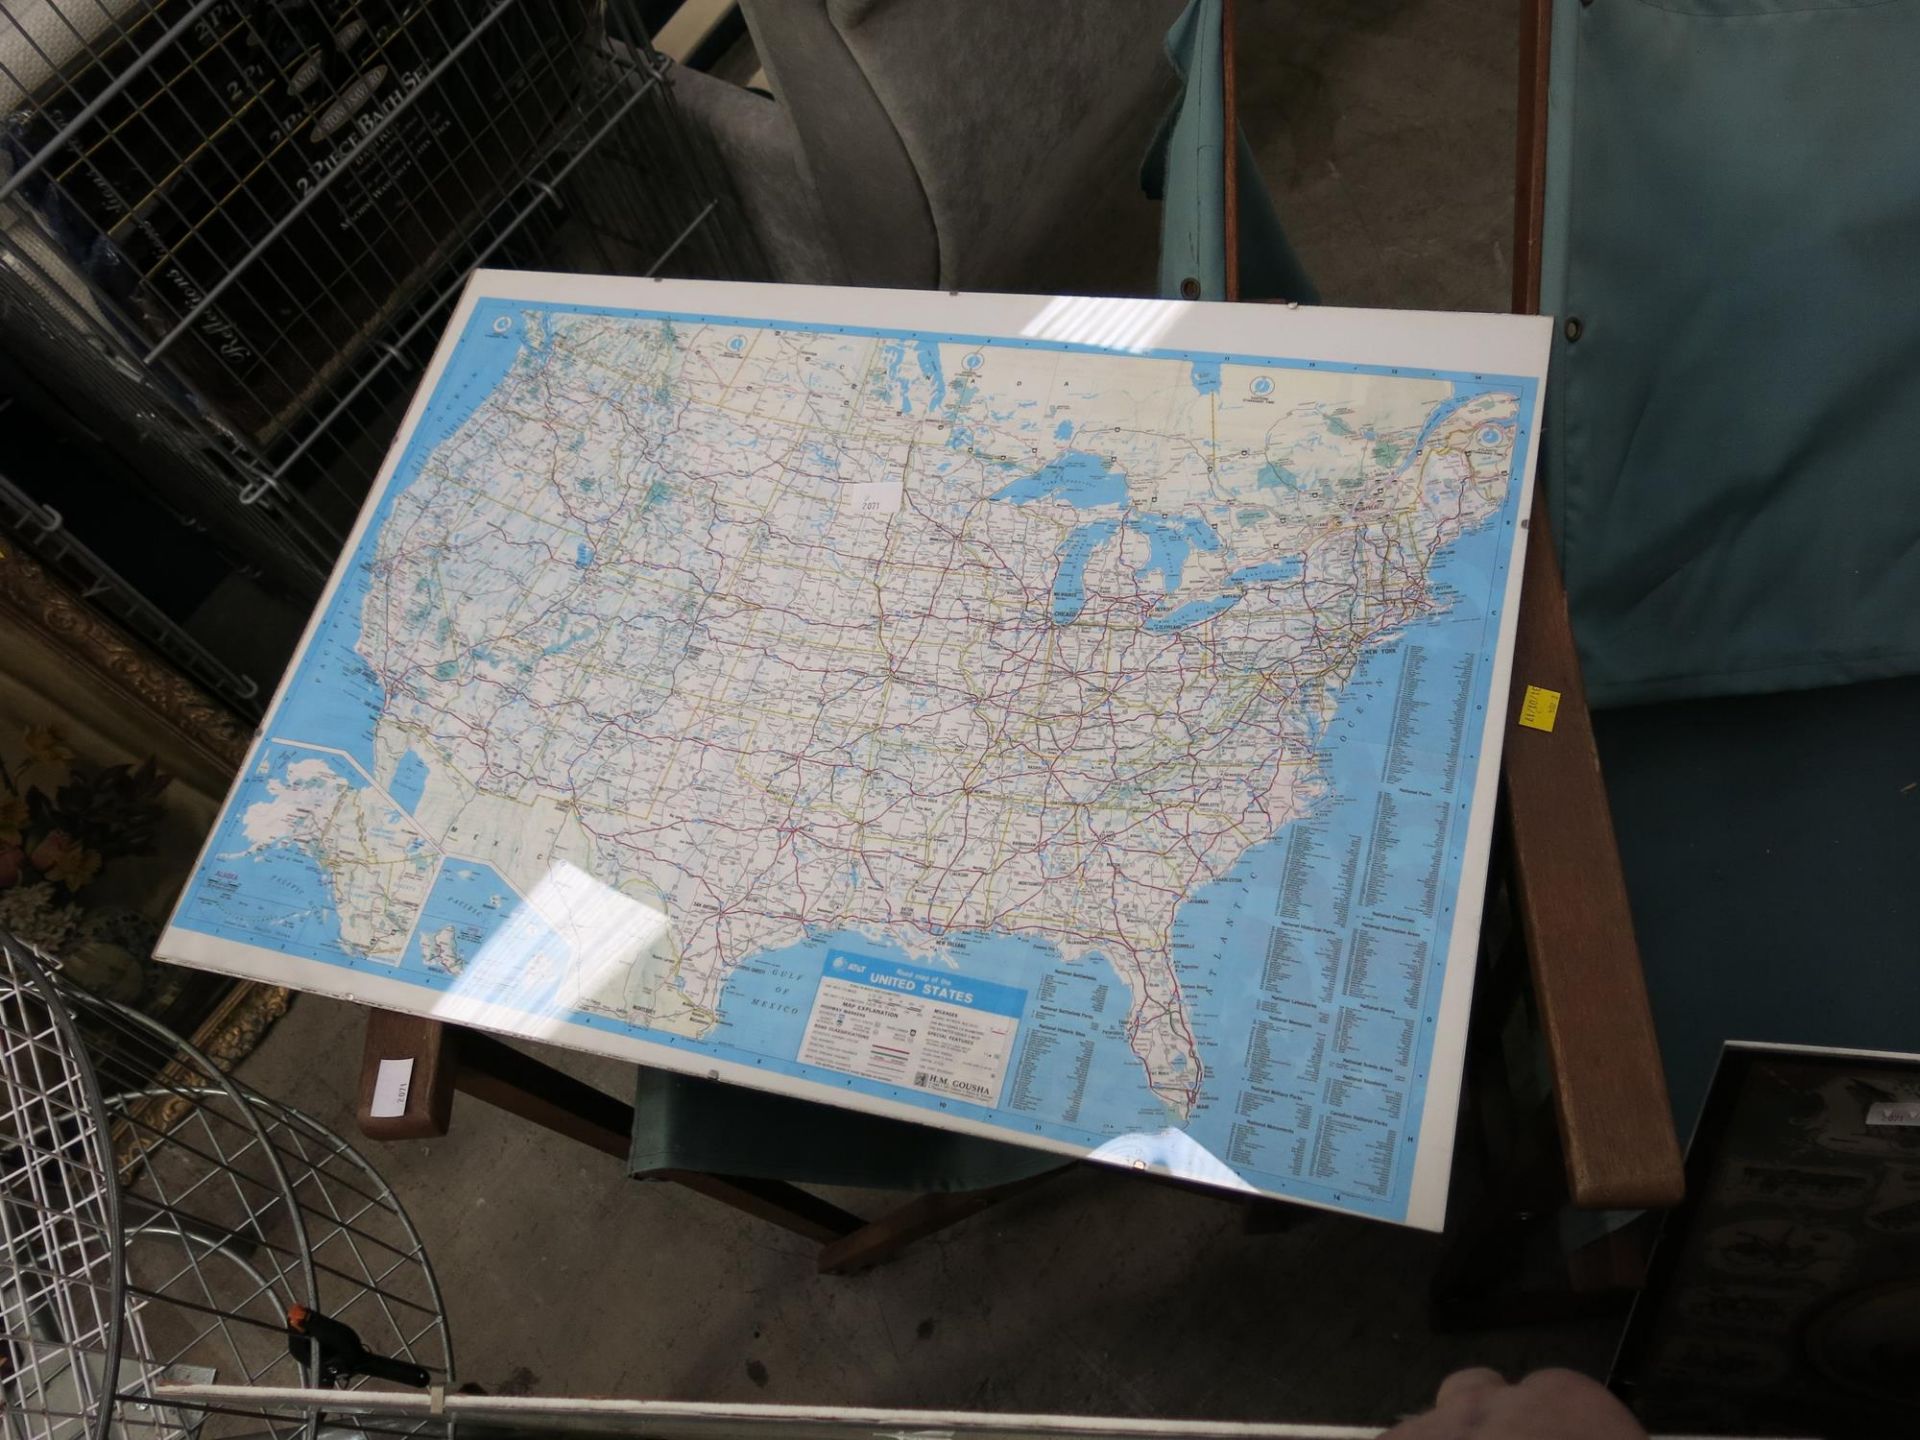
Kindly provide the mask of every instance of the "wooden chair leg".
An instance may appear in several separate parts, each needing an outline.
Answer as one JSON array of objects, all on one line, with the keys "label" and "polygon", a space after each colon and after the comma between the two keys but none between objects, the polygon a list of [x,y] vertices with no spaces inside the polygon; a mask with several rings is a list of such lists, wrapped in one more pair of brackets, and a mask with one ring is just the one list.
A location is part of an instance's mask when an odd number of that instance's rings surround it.
[{"label": "wooden chair leg", "polygon": [[1581,1213],[1568,1207],[1566,1178],[1550,1105],[1544,1105],[1521,1123],[1516,1151],[1502,1158],[1486,1194],[1449,1232],[1445,1252],[1431,1282],[1431,1318],[1435,1331],[1477,1331],[1599,1315],[1622,1314],[1642,1280],[1651,1216],[1570,1249],[1565,1221]]},{"label": "wooden chair leg", "polygon": [[1534,1035],[1526,955],[1507,871],[1512,855],[1505,823],[1497,828],[1468,1046],[1465,1103],[1454,1168],[1455,1209],[1441,1262],[1431,1281],[1432,1324],[1441,1331],[1482,1330],[1617,1310],[1626,1301],[1620,1278],[1628,1274],[1621,1238],[1579,1253],[1568,1250],[1569,1186],[1550,1086],[1532,1044],[1513,1041]]},{"label": "wooden chair leg", "polygon": [[454,1030],[457,1060],[454,1085],[465,1094],[624,1161],[630,1153],[634,1107],[486,1034],[462,1028]]},{"label": "wooden chair leg", "polygon": [[783,1181],[682,1170],[666,1170],[637,1177],[675,1183],[824,1246],[855,1233],[868,1224],[864,1219],[796,1185]]},{"label": "wooden chair leg", "polygon": [[[457,1061],[446,1026],[433,1020],[384,1010],[368,1010],[357,1109],[358,1127],[367,1138],[384,1141],[443,1137],[448,1133]],[[375,1100],[383,1062],[405,1076],[405,1093],[399,1114],[375,1115]]]},{"label": "wooden chair leg", "polygon": [[904,1204],[847,1235],[822,1246],[818,1262],[819,1273],[845,1275],[882,1263],[913,1243],[1034,1188],[1073,1167],[1065,1165],[995,1187],[975,1191],[926,1194]]}]

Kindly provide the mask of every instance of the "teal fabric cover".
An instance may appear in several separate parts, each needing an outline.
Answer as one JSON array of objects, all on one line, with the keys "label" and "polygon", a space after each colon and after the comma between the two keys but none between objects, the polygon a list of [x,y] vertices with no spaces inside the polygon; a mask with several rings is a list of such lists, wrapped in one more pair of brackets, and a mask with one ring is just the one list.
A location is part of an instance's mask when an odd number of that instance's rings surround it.
[{"label": "teal fabric cover", "polygon": [[1543,470],[1590,694],[1596,705],[1815,686],[1920,671],[1920,39],[1920,2],[1810,0],[1559,0],[1555,7],[1543,310],[1563,319],[1552,363]]},{"label": "teal fabric cover", "polygon": [[664,1071],[639,1069],[629,1170],[636,1175],[670,1168],[801,1183],[926,1192],[985,1188],[1059,1167],[1066,1159],[1055,1153],[993,1142],[920,1125]]},{"label": "teal fabric cover", "polygon": [[1907,678],[1770,695],[1675,702],[1596,714],[1595,728],[1679,1134],[1690,1134],[1724,1040],[1749,1040],[1902,1051],[1920,1048],[1920,681]]},{"label": "teal fabric cover", "polygon": [[[1148,195],[1162,202],[1162,238],[1159,271],[1160,294],[1170,299],[1226,300],[1226,242],[1224,165],[1224,80],[1220,0],[1191,0],[1167,34],[1165,51],[1183,86],[1142,168],[1142,184]],[[1260,177],[1245,135],[1235,129],[1239,198],[1240,299],[1314,302],[1316,294],[1287,241],[1272,199]]]}]

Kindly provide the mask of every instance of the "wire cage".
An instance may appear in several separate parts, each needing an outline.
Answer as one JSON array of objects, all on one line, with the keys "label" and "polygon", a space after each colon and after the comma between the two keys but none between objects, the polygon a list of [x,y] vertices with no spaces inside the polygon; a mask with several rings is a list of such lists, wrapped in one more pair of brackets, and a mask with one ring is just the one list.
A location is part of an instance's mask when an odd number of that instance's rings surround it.
[{"label": "wire cage", "polygon": [[[6,1440],[236,1440],[242,1436],[316,1439],[327,1418],[320,1412],[278,1418],[232,1402],[186,1403],[166,1393],[168,1384],[272,1386],[327,1384],[327,1356],[288,1327],[296,1306],[351,1327],[363,1349],[436,1385],[450,1382],[453,1361],[439,1289],[418,1236],[395,1196],[363,1158],[317,1122],[233,1079],[188,1043],[132,1010],[77,989],[10,938],[0,935],[0,1379]],[[355,1427],[395,1434],[449,1433],[444,1419],[414,1416]],[[364,1374],[337,1383],[357,1388]]]},{"label": "wire cage", "polygon": [[243,565],[309,597],[323,584],[464,277],[480,263],[750,278],[763,267],[735,213],[722,169],[675,114],[668,62],[650,49],[633,0],[0,0],[0,334],[51,388],[83,406],[103,446],[137,457],[142,481],[216,536]]},{"label": "wire cage", "polygon": [[111,616],[242,716],[258,717],[264,697],[258,680],[236,670],[194,637],[66,528],[65,516],[58,508],[33,499],[0,470],[0,526],[10,531],[17,545],[36,554],[50,569],[71,584],[80,597]]}]

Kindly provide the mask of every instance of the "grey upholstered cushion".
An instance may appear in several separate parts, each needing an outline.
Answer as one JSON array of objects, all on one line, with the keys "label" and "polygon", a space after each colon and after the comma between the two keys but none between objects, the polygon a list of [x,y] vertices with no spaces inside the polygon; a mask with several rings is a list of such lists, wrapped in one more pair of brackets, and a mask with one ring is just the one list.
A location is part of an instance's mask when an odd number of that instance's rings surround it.
[{"label": "grey upholstered cushion", "polygon": [[833,233],[828,226],[791,117],[778,102],[706,74],[681,68],[672,73],[680,110],[689,123],[708,136],[728,174],[746,220],[768,260],[773,278],[791,283],[822,284],[846,283],[847,277]]},{"label": "grey upholstered cushion", "polygon": [[[921,184],[896,127],[849,44],[828,0],[744,0],[742,8],[775,96],[791,120],[836,255],[841,283],[928,288],[938,280],[936,240]],[[941,7],[909,0],[902,8],[920,12]],[[937,77],[922,74],[920,84],[937,83]]]},{"label": "grey upholstered cushion", "polygon": [[1161,45],[1181,0],[781,0],[743,0],[742,6],[775,100],[689,72],[677,77],[686,114],[714,137],[778,279],[800,282],[1084,293],[1151,293],[1158,241],[1156,208],[1139,193],[1138,168],[1174,88]]},{"label": "grey upholstered cushion", "polygon": [[956,289],[1091,292],[1147,289],[1157,248],[1157,215],[1138,190],[1137,171],[1175,87],[1163,54],[1164,35],[1180,9],[1179,0],[1049,0],[1044,5],[1008,0],[953,5],[942,0],[829,0],[828,9],[913,163],[937,234],[938,284]]}]

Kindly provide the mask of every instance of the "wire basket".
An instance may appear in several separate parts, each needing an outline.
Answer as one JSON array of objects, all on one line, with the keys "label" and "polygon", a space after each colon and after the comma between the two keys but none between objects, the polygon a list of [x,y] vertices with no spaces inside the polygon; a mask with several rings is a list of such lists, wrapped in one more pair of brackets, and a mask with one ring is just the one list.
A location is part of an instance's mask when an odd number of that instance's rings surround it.
[{"label": "wire basket", "polygon": [[0,333],[116,453],[136,456],[143,482],[220,540],[241,564],[310,598],[325,580],[465,275],[480,263],[749,277],[757,268],[714,157],[698,149],[673,110],[667,63],[650,49],[631,0],[0,0]]},{"label": "wire basket", "polygon": [[[214,1440],[240,1436],[317,1437],[325,1416],[275,1417],[235,1404],[184,1404],[164,1392],[166,1384],[314,1385],[326,1379],[318,1350],[289,1331],[289,1314],[299,1305],[351,1327],[368,1352],[420,1367],[435,1385],[450,1382],[453,1362],[440,1293],[419,1237],[391,1190],[355,1150],[309,1117],[234,1080],[192,1045],[136,1012],[79,990],[0,934],[0,1377],[7,1440]],[[448,1430],[439,1418],[409,1418],[368,1427],[399,1435]]]}]

